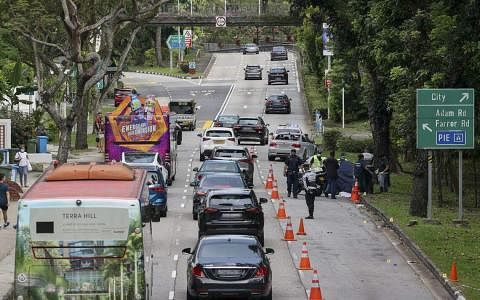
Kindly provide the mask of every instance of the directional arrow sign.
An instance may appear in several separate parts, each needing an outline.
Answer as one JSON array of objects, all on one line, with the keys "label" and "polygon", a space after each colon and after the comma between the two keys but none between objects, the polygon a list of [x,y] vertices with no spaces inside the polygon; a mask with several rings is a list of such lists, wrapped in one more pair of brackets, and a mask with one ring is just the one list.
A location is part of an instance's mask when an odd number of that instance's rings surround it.
[{"label": "directional arrow sign", "polygon": [[474,149],[474,121],[475,109],[474,102],[475,98],[473,89],[417,89],[417,148],[422,149]]},{"label": "directional arrow sign", "polygon": [[170,35],[167,39],[167,41],[166,42],[169,49],[184,49],[185,47],[185,37],[182,35]]}]

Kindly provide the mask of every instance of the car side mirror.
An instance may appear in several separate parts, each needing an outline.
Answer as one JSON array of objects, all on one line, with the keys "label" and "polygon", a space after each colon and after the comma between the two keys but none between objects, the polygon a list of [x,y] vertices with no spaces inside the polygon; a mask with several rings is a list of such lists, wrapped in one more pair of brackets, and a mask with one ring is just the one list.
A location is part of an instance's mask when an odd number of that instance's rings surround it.
[{"label": "car side mirror", "polygon": [[274,254],[275,253],[274,249],[270,248],[265,248],[265,254],[269,255],[270,254]]},{"label": "car side mirror", "polygon": [[182,254],[193,254],[191,252],[191,248],[185,248],[182,250]]},{"label": "car side mirror", "polygon": [[199,133],[198,132],[197,137],[202,137],[202,135],[203,134]]},{"label": "car side mirror", "polygon": [[190,183],[190,186],[195,187],[197,186],[197,182],[193,181]]},{"label": "car side mirror", "polygon": [[260,199],[260,203],[268,203],[268,200],[265,198],[260,198],[259,201]]},{"label": "car side mirror", "polygon": [[287,70],[287,72],[290,72],[290,70]]},{"label": "car side mirror", "polygon": [[194,172],[198,172],[199,168],[198,170],[198,167],[194,167],[193,170]]}]

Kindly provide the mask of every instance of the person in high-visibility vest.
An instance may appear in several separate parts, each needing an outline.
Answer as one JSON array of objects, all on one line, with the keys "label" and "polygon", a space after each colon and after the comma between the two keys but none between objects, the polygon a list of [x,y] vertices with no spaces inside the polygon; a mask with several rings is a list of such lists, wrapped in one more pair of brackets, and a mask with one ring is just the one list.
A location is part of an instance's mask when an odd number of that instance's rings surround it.
[{"label": "person in high-visibility vest", "polygon": [[307,162],[310,166],[311,170],[315,172],[322,171],[324,166],[323,163],[326,158],[321,156],[321,151],[318,151],[318,152],[308,159],[307,158]]}]

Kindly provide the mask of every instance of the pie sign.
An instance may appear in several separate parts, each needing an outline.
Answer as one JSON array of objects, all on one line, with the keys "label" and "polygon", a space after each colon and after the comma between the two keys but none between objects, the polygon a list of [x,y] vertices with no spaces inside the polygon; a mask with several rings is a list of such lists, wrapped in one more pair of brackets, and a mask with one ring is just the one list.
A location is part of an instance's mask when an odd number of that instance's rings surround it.
[{"label": "pie sign", "polygon": [[216,27],[226,27],[226,16],[217,16],[216,19]]}]

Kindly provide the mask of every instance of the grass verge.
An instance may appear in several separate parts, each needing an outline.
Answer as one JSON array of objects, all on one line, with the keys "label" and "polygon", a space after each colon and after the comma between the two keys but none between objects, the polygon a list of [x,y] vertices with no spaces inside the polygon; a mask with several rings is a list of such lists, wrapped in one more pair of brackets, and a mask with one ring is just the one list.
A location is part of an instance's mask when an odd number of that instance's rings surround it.
[{"label": "grass verge", "polygon": [[[367,199],[373,205],[383,211],[386,216],[393,218],[394,222],[412,239],[443,273],[448,275],[453,259],[457,262],[458,275],[459,279],[457,285],[463,292],[467,299],[480,299],[480,210],[465,210],[465,217],[469,222],[469,227],[456,227],[451,221],[457,218],[458,210],[454,207],[433,207],[433,217],[441,222],[441,225],[432,225],[424,223],[422,219],[409,216],[409,203],[412,192],[412,178],[408,175],[400,175],[392,174],[392,187],[388,193],[370,195]],[[418,225],[409,227],[408,222],[413,219],[418,220]],[[451,193],[444,196],[454,198]]]},{"label": "grass verge", "polygon": [[203,72],[196,72],[195,74],[191,74],[185,73],[180,69],[175,67],[171,69],[168,67],[164,67],[152,66],[154,67],[146,66],[135,66],[130,69],[137,71],[137,70],[147,72],[153,72],[167,74],[173,76],[203,76]]}]

